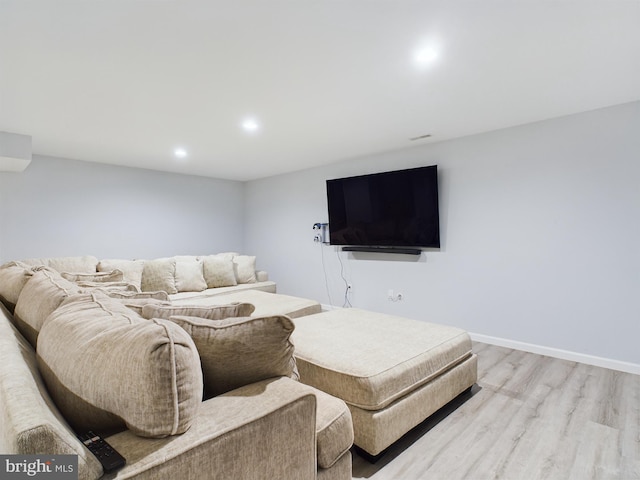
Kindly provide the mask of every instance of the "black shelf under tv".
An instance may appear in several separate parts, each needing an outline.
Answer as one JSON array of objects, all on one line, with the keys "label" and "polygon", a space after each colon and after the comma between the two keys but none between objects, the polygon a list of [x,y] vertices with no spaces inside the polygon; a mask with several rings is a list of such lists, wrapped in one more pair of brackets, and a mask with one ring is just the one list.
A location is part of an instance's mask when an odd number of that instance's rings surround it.
[{"label": "black shelf under tv", "polygon": [[402,254],[409,255],[420,255],[422,252],[422,250],[418,248],[394,247],[374,246],[343,246],[341,251],[352,252],[382,253]]}]

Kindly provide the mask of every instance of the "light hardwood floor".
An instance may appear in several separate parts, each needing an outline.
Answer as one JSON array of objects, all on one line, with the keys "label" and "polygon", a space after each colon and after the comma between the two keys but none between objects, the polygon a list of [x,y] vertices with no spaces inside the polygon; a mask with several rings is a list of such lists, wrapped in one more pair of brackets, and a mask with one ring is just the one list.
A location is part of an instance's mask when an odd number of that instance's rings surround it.
[{"label": "light hardwood floor", "polygon": [[473,347],[479,358],[478,382],[469,396],[455,400],[453,405],[444,408],[393,445],[375,464],[369,463],[353,451],[353,478],[377,480],[477,480],[494,479],[517,480],[540,479],[576,480],[599,479],[640,479],[640,376],[475,342]]}]

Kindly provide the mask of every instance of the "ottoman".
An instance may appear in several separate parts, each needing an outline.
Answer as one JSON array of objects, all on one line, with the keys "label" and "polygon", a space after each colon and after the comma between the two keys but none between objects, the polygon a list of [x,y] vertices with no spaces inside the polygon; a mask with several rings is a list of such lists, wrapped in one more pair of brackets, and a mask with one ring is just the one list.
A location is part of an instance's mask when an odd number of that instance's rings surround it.
[{"label": "ottoman", "polygon": [[199,306],[222,305],[236,302],[253,304],[255,308],[252,316],[286,315],[293,318],[316,313],[321,312],[321,306],[319,302],[297,297],[255,290],[245,290],[237,292],[212,296],[194,297],[176,300],[171,301],[175,305],[192,305]]},{"label": "ottoman", "polygon": [[376,456],[414,427],[473,385],[477,379],[477,356],[473,354],[470,337],[465,331],[457,328],[357,309],[350,308],[324,312],[295,319],[296,328],[291,338],[295,346],[295,355],[301,381],[345,401],[352,415],[356,445],[372,456]]}]

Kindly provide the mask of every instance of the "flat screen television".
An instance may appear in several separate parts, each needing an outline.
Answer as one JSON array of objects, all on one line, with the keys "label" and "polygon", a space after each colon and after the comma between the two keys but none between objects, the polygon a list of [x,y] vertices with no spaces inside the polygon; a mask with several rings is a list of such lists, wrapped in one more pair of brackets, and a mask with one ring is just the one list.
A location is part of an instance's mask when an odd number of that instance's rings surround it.
[{"label": "flat screen television", "polygon": [[403,170],[326,180],[327,191],[330,245],[374,247],[419,247],[440,248],[438,194],[437,165]]}]

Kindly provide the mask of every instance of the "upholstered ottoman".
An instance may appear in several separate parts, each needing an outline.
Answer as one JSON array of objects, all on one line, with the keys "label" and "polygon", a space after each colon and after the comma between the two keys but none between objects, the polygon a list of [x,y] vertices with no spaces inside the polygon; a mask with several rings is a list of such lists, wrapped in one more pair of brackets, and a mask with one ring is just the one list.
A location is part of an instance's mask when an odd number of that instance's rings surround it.
[{"label": "upholstered ottoman", "polygon": [[345,401],[351,411],[354,426],[355,444],[371,455],[377,455],[437,410],[473,385],[477,379],[477,356],[473,354],[469,335],[462,329],[351,308],[334,310],[295,319],[296,328],[292,336],[301,381]]},{"label": "upholstered ottoman", "polygon": [[255,290],[245,290],[237,292],[212,296],[194,297],[171,301],[176,305],[194,305],[203,306],[228,304],[233,302],[250,303],[254,305],[255,309],[252,316],[286,315],[292,318],[308,315],[321,312],[321,306],[319,302],[303,298]]}]

